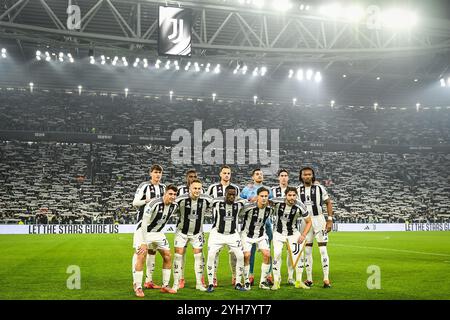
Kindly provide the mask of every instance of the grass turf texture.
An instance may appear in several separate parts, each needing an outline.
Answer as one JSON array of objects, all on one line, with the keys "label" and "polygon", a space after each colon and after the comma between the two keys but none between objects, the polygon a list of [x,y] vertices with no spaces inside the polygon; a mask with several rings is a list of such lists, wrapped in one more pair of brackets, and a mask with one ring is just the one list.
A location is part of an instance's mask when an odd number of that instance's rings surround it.
[{"label": "grass turf texture", "polygon": [[[322,271],[319,251],[315,243],[313,251],[313,275],[315,286],[310,290],[297,289],[287,285],[286,250],[283,251],[282,282],[281,289],[277,291],[263,290],[254,285],[250,292],[237,292],[231,285],[231,275],[228,260],[228,249],[223,249],[221,253],[218,278],[219,286],[213,293],[195,291],[194,261],[191,247],[188,248],[186,268],[186,287],[174,295],[160,293],[159,290],[145,290],[146,295],[145,299],[216,299],[220,300],[241,299],[280,299],[284,300],[333,299],[450,299],[450,234],[446,232],[394,232],[350,233],[340,232],[330,234],[330,241],[329,245],[331,289],[322,289]],[[0,235],[0,299],[137,299],[132,289],[131,260],[132,252],[132,234],[108,234],[106,235]],[[78,265],[81,271],[81,290],[67,290],[66,281],[70,275],[66,271],[69,265]],[[366,283],[371,274],[367,273],[367,268],[372,265],[379,266],[381,273],[381,290],[368,290]],[[153,280],[160,285],[162,276],[162,259],[157,253],[157,265]],[[256,258],[255,271],[255,282],[259,281],[261,262],[261,255],[258,251]],[[168,239],[173,246],[173,234],[167,234]]]}]

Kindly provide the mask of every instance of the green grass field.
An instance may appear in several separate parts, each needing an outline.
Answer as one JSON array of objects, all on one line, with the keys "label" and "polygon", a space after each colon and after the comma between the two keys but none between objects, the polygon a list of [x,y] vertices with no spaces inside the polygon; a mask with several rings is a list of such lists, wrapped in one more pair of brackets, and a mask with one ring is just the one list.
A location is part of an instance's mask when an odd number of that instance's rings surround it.
[{"label": "green grass field", "polygon": [[[285,300],[330,299],[450,299],[450,232],[395,232],[349,233],[340,232],[330,234],[329,248],[331,289],[321,288],[322,272],[319,252],[315,244],[314,253],[313,275],[316,285],[310,290],[296,289],[283,283],[280,291],[267,291],[254,287],[248,292],[237,292],[232,288],[227,249],[222,250],[219,269],[219,286],[214,293],[198,292],[195,288],[192,251],[189,246],[186,275],[187,286],[175,295],[163,294],[156,290],[146,290],[146,299],[217,299],[221,300],[238,299],[281,299]],[[0,235],[0,299],[136,299],[132,290],[131,262],[132,248],[132,234],[109,234],[107,235]],[[70,275],[66,271],[69,265],[78,265],[81,271],[81,289],[67,290],[66,281]],[[368,277],[367,268],[372,265],[380,266],[381,274],[381,289],[369,290],[366,285]],[[158,256],[154,279],[159,284],[162,276],[160,255]],[[260,253],[256,257],[255,278],[259,280],[260,268]],[[283,256],[282,278],[284,282],[287,278],[285,259]],[[173,234],[169,234],[168,239],[173,245]]]}]

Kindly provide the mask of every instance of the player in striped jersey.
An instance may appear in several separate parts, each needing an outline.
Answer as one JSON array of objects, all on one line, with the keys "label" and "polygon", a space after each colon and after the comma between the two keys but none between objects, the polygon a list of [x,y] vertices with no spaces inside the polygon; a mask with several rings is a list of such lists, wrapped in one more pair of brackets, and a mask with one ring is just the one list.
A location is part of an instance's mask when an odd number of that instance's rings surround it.
[{"label": "player in striped jersey", "polygon": [[[195,169],[188,169],[185,175],[186,179],[186,184],[178,187],[177,196],[186,195],[184,194],[189,194],[189,189],[190,185],[194,180],[198,179],[197,173]],[[179,289],[184,288],[185,284],[185,280],[184,276],[186,259],[185,260],[186,250],[184,250],[184,252],[182,256],[182,260],[181,265],[182,266],[180,276]],[[202,188],[201,193],[203,193],[203,189]],[[184,248],[187,248],[187,244],[186,242],[186,247]]]},{"label": "player in striped jersey", "polygon": [[194,267],[196,278],[196,289],[202,291],[207,291],[202,283],[204,264],[204,258],[202,253],[204,240],[203,225],[205,215],[210,206],[213,199],[209,195],[201,194],[202,184],[200,180],[196,179],[191,182],[189,187],[190,193],[177,197],[176,202],[178,205],[178,212],[179,217],[175,239],[174,278],[174,290],[178,290],[182,266],[183,255],[188,242],[192,244],[194,255]]},{"label": "player in striped jersey", "polygon": [[237,193],[237,189],[230,185],[225,188],[225,197],[215,198],[212,204],[214,223],[208,239],[208,257],[207,261],[208,283],[208,292],[214,292],[214,275],[216,256],[217,252],[221,250],[223,246],[228,246],[229,250],[233,252],[236,257],[236,281],[235,290],[246,291],[241,282],[243,276],[244,266],[243,268],[244,261],[242,241],[237,229],[238,223],[238,218],[241,213],[245,203],[243,199],[236,201]]},{"label": "player in striped jersey", "polygon": [[[275,221],[275,230],[273,238],[274,254],[273,264],[274,284],[271,289],[276,290],[280,289],[281,277],[281,255],[285,242],[288,250],[288,256],[291,266],[295,266],[297,270],[296,276],[297,280],[295,284],[296,288],[310,289],[301,281],[301,277],[303,270],[303,250],[307,233],[311,227],[311,219],[308,214],[306,206],[301,202],[297,200],[297,189],[294,187],[287,187],[285,191],[285,197],[272,199],[274,209]],[[298,220],[303,218],[306,222],[306,226],[301,235],[297,228]]]},{"label": "player in striped jersey", "polygon": [[[257,168],[252,171],[252,176],[253,184],[250,184],[243,188],[241,195],[242,198],[246,199],[251,202],[255,202],[257,199],[257,190],[261,187],[265,187],[263,184],[264,176],[263,171],[259,168]],[[253,275],[254,267],[254,262],[256,250],[256,246],[254,244],[251,249],[250,262],[250,277],[249,275],[250,282],[253,286],[254,277]],[[272,223],[271,219],[266,219],[266,232],[268,236],[269,242],[269,247],[272,240]],[[272,279],[271,272],[272,265],[270,262],[269,276],[268,274],[267,282],[270,284],[272,283]],[[274,198],[269,187],[269,199]]]},{"label": "player in striped jersey", "polygon": [[197,173],[195,169],[189,169],[186,173],[185,178],[186,176],[186,184],[178,187],[177,196],[180,196],[185,194],[189,194],[189,187],[193,180],[199,179],[198,178]]},{"label": "player in striped jersey", "polygon": [[267,278],[270,272],[270,259],[271,261],[269,239],[266,233],[266,222],[270,217],[274,209],[269,204],[269,188],[261,187],[256,191],[257,197],[256,202],[246,205],[244,209],[244,220],[241,235],[243,245],[244,257],[244,266],[245,286],[248,291],[250,288],[250,282],[249,278],[251,249],[253,245],[257,245],[258,249],[263,254],[263,260],[261,270],[261,275],[259,287],[262,289],[270,289],[270,285],[267,280]]},{"label": "player in striped jersey", "polygon": [[[163,170],[161,166],[157,164],[151,166],[149,171],[150,181],[144,182],[140,184],[134,196],[133,204],[138,210],[137,215],[137,230],[140,227],[145,205],[153,199],[162,197],[165,191],[165,185],[160,183]],[[155,259],[156,251],[149,249],[148,254],[146,257],[146,279],[144,285],[145,288],[150,289],[160,289],[161,287],[153,283],[152,277],[155,265]],[[136,262],[136,253],[133,256],[133,266]]]},{"label": "player in striped jersey", "polygon": [[[230,185],[234,187],[237,193],[236,197],[239,197],[240,193],[239,187],[231,182],[231,167],[227,165],[223,165],[220,170],[219,177],[220,175],[221,182],[210,185],[207,191],[207,195],[208,194],[214,198],[223,197],[225,193],[225,188]],[[233,254],[233,252],[229,250],[229,262],[232,274],[232,285],[235,285],[236,281],[235,282],[236,258]],[[214,277],[214,287],[217,287],[217,270],[219,263],[220,250],[216,256],[215,264]]]},{"label": "player in striped jersey", "polygon": [[[272,193],[275,198],[281,197],[285,197],[285,191],[288,186],[289,177],[289,173],[288,170],[284,169],[280,169],[277,174],[279,181],[279,185],[271,188]],[[289,256],[286,256],[286,262],[288,269],[288,284],[290,285],[294,285],[295,283],[293,277],[294,270],[291,265]]]},{"label": "player in striped jersey", "polygon": [[145,205],[142,219],[138,231],[134,233],[133,244],[137,255],[136,262],[133,266],[133,286],[137,297],[145,297],[142,288],[143,264],[149,248],[159,251],[163,259],[163,285],[160,292],[167,293],[176,293],[176,291],[170,288],[169,284],[171,273],[171,255],[169,243],[164,233],[161,232],[171,216],[177,209],[178,205],[175,203],[177,188],[173,185],[168,185],[162,198],[154,199]]},{"label": "player in striped jersey", "polygon": [[278,172],[279,185],[271,188],[271,191],[274,198],[286,197],[285,196],[285,191],[288,186],[289,176],[289,172],[285,169],[280,169]]},{"label": "player in striped jersey", "polygon": [[[332,204],[325,187],[315,182],[315,177],[314,170],[310,167],[305,167],[300,170],[299,179],[302,184],[298,187],[298,191],[300,199],[306,206],[312,219],[312,226],[307,235],[305,251],[306,261],[305,267],[307,275],[306,285],[311,286],[313,285],[312,276],[312,254],[313,238],[317,240],[320,252],[323,272],[323,276],[324,288],[330,288],[331,286],[329,279],[329,257],[327,251],[328,233],[331,232],[333,219],[333,215]],[[327,221],[325,221],[322,208],[324,203],[326,204],[328,217]]]}]

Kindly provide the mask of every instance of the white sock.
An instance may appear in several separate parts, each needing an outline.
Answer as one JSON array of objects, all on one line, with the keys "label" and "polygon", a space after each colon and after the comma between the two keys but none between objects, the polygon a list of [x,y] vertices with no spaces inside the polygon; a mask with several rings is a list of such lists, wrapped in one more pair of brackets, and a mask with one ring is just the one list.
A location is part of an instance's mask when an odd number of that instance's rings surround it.
[{"label": "white sock", "polygon": [[248,283],[250,282],[249,277],[249,275],[250,265],[246,265],[245,267],[244,265],[244,283]]},{"label": "white sock", "polygon": [[207,266],[207,270],[208,284],[211,285],[213,284],[213,280],[215,275],[213,271],[213,270],[217,269],[215,267],[215,263],[217,258],[217,254],[214,252],[208,252]]},{"label": "white sock", "polygon": [[152,282],[153,280],[152,278],[155,267],[155,261],[156,255],[153,255],[147,254],[146,263],[146,278],[145,282]]},{"label": "white sock", "polygon": [[244,260],[243,253],[240,252],[237,256],[235,252],[232,256],[234,257],[235,263],[235,268],[236,284],[242,284],[242,280],[244,271]]},{"label": "white sock", "polygon": [[287,253],[286,260],[288,271],[288,280],[293,279],[294,269],[292,267],[289,256],[289,253]]},{"label": "white sock", "polygon": [[229,260],[230,268],[232,272],[232,277],[235,278],[236,278],[236,266],[237,260],[235,254],[231,251],[229,251]]},{"label": "white sock", "polygon": [[174,280],[174,284],[173,287],[178,288],[181,275],[182,267],[182,255],[175,253],[174,256],[173,269],[174,277],[173,275]]},{"label": "white sock", "polygon": [[261,268],[261,276],[260,283],[265,282],[267,277],[269,273],[270,268],[270,264],[268,264],[262,263]]},{"label": "white sock", "polygon": [[302,252],[298,263],[296,267],[296,281],[302,282],[302,275],[304,267],[305,260],[304,253]]},{"label": "white sock", "polygon": [[135,271],[134,269],[133,274],[133,283],[136,289],[137,288],[142,288],[143,271]]},{"label": "white sock", "polygon": [[306,254],[305,261],[305,267],[307,276],[307,280],[312,281],[312,267],[313,263],[312,252],[312,246],[306,246],[305,249],[305,256]]},{"label": "white sock", "polygon": [[198,254],[194,254],[194,259],[195,261],[194,266],[196,278],[196,284],[198,285],[202,285],[202,279],[204,266],[203,255],[202,253],[196,253]]},{"label": "white sock", "polygon": [[217,278],[217,270],[219,262],[219,259],[220,251],[218,251],[215,256],[214,269],[214,273],[213,278]]},{"label": "white sock", "polygon": [[274,280],[275,285],[276,284],[280,282],[281,274],[281,264],[282,266],[281,259],[281,255],[277,255],[279,256],[275,256],[272,261],[272,268]]},{"label": "white sock", "polygon": [[323,273],[323,277],[324,281],[327,280],[329,280],[329,259],[326,246],[320,246],[319,248],[321,257]]},{"label": "white sock", "polygon": [[169,286],[170,279],[171,275],[171,269],[164,269],[162,270],[163,274],[163,284],[164,288],[165,286]]},{"label": "white sock", "polygon": [[137,260],[137,255],[135,252],[132,257],[132,272],[136,271],[135,270],[135,268]]},{"label": "white sock", "polygon": [[187,249],[185,247],[185,250],[182,256],[181,268],[181,272],[180,277],[182,279],[184,279],[185,272],[186,260],[186,253]]}]

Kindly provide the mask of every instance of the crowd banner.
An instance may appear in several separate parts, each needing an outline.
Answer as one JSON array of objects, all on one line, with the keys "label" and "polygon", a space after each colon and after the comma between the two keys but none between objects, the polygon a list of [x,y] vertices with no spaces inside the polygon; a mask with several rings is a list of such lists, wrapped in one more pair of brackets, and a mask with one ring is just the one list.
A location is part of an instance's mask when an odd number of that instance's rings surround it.
[{"label": "crowd banner", "polygon": [[[4,224],[0,226],[0,234],[112,234],[125,233],[132,234],[136,229],[136,225],[126,224],[68,224],[60,225],[56,224],[38,225],[20,225]],[[403,231],[450,231],[450,223],[365,223],[334,223],[333,228],[333,232],[370,232]],[[176,224],[167,224],[162,231],[165,233],[175,233],[176,229]],[[204,224],[204,232],[208,232],[212,229],[212,224]]]}]

